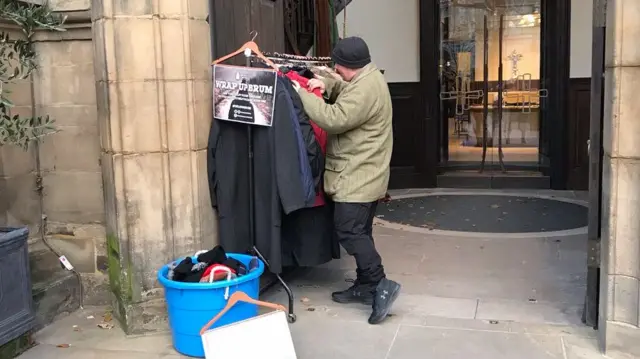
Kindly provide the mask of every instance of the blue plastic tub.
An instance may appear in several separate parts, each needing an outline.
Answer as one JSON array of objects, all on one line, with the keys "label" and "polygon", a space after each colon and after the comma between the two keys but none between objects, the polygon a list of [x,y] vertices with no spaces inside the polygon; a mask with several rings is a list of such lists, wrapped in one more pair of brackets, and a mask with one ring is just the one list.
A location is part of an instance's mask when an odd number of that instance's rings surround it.
[{"label": "blue plastic tub", "polygon": [[[187,283],[168,280],[169,265],[164,265],[158,273],[158,280],[165,289],[165,295],[168,312],[169,325],[171,330],[174,348],[180,353],[186,356],[204,358],[204,351],[200,334],[201,328],[223,309],[227,303],[225,296],[226,287],[229,287],[229,296],[238,291],[242,291],[252,298],[259,299],[260,277],[264,271],[264,263],[259,260],[259,266],[257,270],[232,280],[209,283]],[[229,324],[253,317],[258,314],[258,306],[242,302],[237,304],[216,322],[212,328]],[[248,267],[250,261],[253,257],[248,255],[228,253],[229,257],[239,260]]]}]

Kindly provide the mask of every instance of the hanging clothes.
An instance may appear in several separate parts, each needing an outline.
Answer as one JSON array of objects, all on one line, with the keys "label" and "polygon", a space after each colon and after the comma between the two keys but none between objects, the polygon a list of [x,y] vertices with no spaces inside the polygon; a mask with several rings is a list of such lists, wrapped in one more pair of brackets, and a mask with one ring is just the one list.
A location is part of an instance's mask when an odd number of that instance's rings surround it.
[{"label": "hanging clothes", "polygon": [[[285,86],[292,102],[292,106],[297,120],[300,126],[300,133],[306,146],[308,158],[314,182],[315,194],[314,206],[320,205],[324,204],[324,194],[322,190],[324,170],[325,165],[323,145],[319,139],[316,130],[317,125],[310,120],[304,111],[303,106],[298,94],[291,86],[290,81],[284,81]],[[326,138],[325,140],[325,148],[326,146]],[[282,76],[284,74],[278,73]]]},{"label": "hanging clothes", "polygon": [[[271,127],[253,126],[254,177],[255,245],[270,263],[272,273],[281,273],[283,262],[306,263],[298,265],[319,265],[332,259],[332,235],[327,236],[327,232],[332,226],[331,222],[325,224],[324,216],[317,216],[312,212],[315,198],[309,199],[308,184],[314,185],[314,181],[302,178],[307,171],[312,178],[311,160],[301,161],[301,155],[317,152],[314,156],[323,158],[308,120],[298,115],[291,94],[295,92],[289,80],[278,75],[276,90],[273,123]],[[210,133],[207,158],[210,190],[212,204],[217,210],[219,221],[219,243],[229,252],[245,253],[253,247],[249,229],[248,152],[247,129],[245,124],[213,120]],[[305,162],[310,166],[305,169]]]},{"label": "hanging clothes", "polygon": [[[326,132],[314,123],[312,119],[308,119],[313,129],[315,138],[319,145],[323,156],[326,154],[327,136]],[[319,206],[326,204],[325,195],[323,188],[324,160],[323,162],[323,167],[319,178],[317,194],[314,205]],[[303,88],[307,89],[308,85],[308,79],[293,71],[288,71],[285,75],[291,80],[297,81]],[[300,101],[296,103],[296,105],[306,117],[301,100],[299,100],[299,96],[296,92],[295,97]],[[316,89],[312,92],[317,96],[322,98],[322,94],[319,89]]]},{"label": "hanging clothes", "polygon": [[[313,267],[340,258],[340,247],[333,230],[333,212],[330,206],[326,205],[326,199],[323,188],[324,160],[324,154],[326,147],[326,133],[318,127],[324,134],[320,134],[320,140],[316,142],[320,145],[323,168],[320,173],[319,190],[313,207],[300,209],[284,217],[282,224],[283,266],[290,266]],[[317,136],[315,130],[316,126],[308,117],[304,110],[301,99],[290,81],[291,77],[299,79],[292,70],[284,74],[283,82],[299,115],[299,120],[304,123],[310,123],[313,127],[313,137]]]}]

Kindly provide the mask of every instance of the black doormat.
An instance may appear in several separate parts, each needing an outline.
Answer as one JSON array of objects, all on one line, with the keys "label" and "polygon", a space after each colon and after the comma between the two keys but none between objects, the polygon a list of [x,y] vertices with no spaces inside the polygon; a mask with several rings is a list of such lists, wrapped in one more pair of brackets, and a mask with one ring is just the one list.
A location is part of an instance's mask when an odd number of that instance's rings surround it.
[{"label": "black doormat", "polygon": [[588,222],[588,211],[586,207],[576,204],[541,198],[492,195],[435,195],[393,200],[379,205],[377,212],[377,217],[386,221],[430,229],[471,232],[512,233],[545,232],[574,229],[586,226]]}]

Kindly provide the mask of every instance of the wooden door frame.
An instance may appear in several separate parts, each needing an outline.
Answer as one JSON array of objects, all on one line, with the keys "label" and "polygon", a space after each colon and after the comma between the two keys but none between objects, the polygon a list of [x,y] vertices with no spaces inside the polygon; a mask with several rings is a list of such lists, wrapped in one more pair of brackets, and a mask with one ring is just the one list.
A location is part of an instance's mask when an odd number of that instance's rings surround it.
[{"label": "wooden door frame", "polygon": [[411,120],[419,122],[415,125],[415,133],[405,134],[409,136],[416,136],[411,160],[411,165],[391,168],[390,188],[396,189],[436,187],[437,183],[438,143],[437,136],[439,107],[438,62],[438,52],[433,50],[438,44],[439,13],[437,4],[439,0],[419,0],[419,81],[417,85],[417,99],[415,109],[417,113]]},{"label": "wooden door frame", "polygon": [[566,188],[568,172],[567,155],[568,150],[567,137],[567,124],[570,76],[570,48],[571,0],[542,0],[542,71],[544,75],[541,87],[548,89],[549,96],[542,101],[543,107],[541,124],[545,124],[541,130],[541,136],[547,136],[549,143],[549,151],[548,166],[543,167],[543,173],[549,175],[552,189],[561,190]]},{"label": "wooden door frame", "polygon": [[437,182],[439,147],[440,143],[438,134],[440,125],[439,72],[439,23],[440,19],[439,8],[439,0],[420,0],[419,5],[420,85],[420,99],[423,106],[420,106],[421,132],[422,141],[418,141],[417,148],[419,152],[417,158],[418,162],[416,167],[419,173],[424,187],[437,187]]},{"label": "wooden door frame", "polygon": [[599,321],[600,279],[601,267],[601,212],[603,160],[603,140],[602,136],[604,117],[604,71],[606,32],[606,0],[594,0],[593,20],[591,96],[589,167],[589,207],[588,232],[587,281],[587,289],[585,297],[584,310],[582,319],[585,324],[597,329]]},{"label": "wooden door frame", "polygon": [[[567,163],[567,130],[566,121],[567,117],[570,75],[570,26],[571,0],[542,0],[541,41],[541,88],[548,89],[549,97],[541,100],[541,124],[541,140],[547,140],[549,157],[545,159],[543,173],[551,177],[551,189],[565,189],[568,172]],[[420,99],[423,104],[420,109],[420,119],[421,139],[417,147],[415,180],[420,182],[420,187],[435,187],[437,183],[438,168],[441,142],[439,134],[441,123],[440,119],[439,78],[439,42],[440,0],[419,0],[420,58]]]}]

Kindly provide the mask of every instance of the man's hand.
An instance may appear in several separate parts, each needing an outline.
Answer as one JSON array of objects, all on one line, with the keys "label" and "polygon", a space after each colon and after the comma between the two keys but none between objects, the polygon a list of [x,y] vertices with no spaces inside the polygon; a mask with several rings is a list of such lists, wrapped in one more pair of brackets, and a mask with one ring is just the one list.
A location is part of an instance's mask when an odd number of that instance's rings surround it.
[{"label": "man's hand", "polygon": [[310,79],[308,83],[308,88],[310,91],[314,91],[316,89],[320,89],[321,93],[324,93],[326,89],[325,85],[323,81],[318,79]]}]

